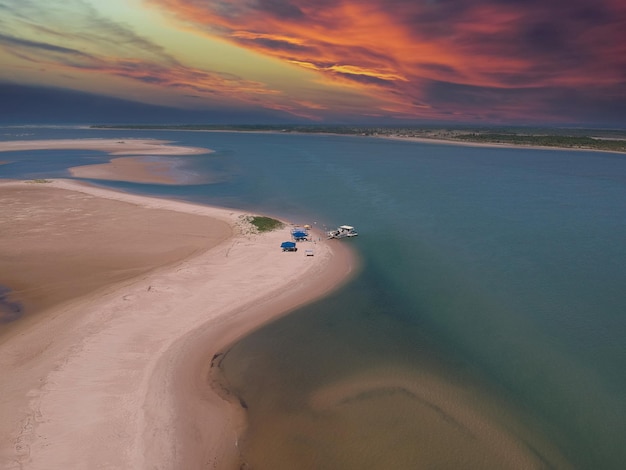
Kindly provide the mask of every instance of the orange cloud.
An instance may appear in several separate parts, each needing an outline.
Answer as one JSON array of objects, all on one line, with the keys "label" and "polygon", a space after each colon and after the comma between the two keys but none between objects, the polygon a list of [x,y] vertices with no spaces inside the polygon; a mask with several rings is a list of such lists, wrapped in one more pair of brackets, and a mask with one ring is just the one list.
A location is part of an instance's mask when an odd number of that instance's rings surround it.
[{"label": "orange cloud", "polygon": [[[561,96],[566,101],[587,88],[608,87],[614,93],[623,92],[626,73],[626,9],[620,0],[599,0],[592,4],[586,0],[529,0],[525,2],[505,2],[494,0],[459,0],[454,2],[399,0],[321,0],[314,2],[299,0],[248,1],[236,0],[204,2],[189,0],[146,0],[207,34],[218,36],[241,46],[316,72],[328,82],[348,83],[396,109],[401,106],[407,115],[422,116],[425,110],[436,110],[442,115],[467,112],[473,116],[484,115],[477,107],[482,104],[500,109],[503,115],[518,115],[515,110],[536,115],[559,115],[559,109],[544,110],[546,96]],[[445,89],[456,101],[446,100]]]},{"label": "orange cloud", "polygon": [[[219,101],[219,105],[273,109],[308,119],[347,120],[368,115],[401,119],[540,120],[624,122],[626,114],[626,4],[621,0],[530,0],[520,1],[482,0],[212,0],[143,0],[144,5],[157,9],[177,25],[202,37],[211,36],[272,60],[259,60],[254,66],[233,60],[215,61],[238,71],[236,75],[223,72],[217,64],[202,69],[196,52],[205,42],[193,43],[193,52],[176,53],[178,35],[163,35],[152,41],[124,23],[105,18],[88,0],[50,0],[39,5],[34,2],[5,2],[0,20],[0,47],[3,59],[11,61],[12,71],[0,70],[0,79],[35,76],[22,70],[48,70],[46,75],[66,84],[73,80],[82,89],[95,90],[84,77],[115,78],[106,91],[121,96],[190,104],[207,107]],[[279,72],[261,67],[277,65],[278,60],[286,65]],[[193,56],[199,61],[191,65],[182,58]],[[206,42],[209,57],[216,41]]]}]

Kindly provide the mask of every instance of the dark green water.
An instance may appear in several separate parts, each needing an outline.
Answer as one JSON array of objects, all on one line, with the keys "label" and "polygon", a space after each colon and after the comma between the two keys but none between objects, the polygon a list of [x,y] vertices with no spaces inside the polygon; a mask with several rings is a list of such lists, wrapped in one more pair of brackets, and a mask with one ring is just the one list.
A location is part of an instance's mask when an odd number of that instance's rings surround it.
[{"label": "dark green water", "polygon": [[[157,137],[212,148],[217,153],[185,159],[190,170],[219,177],[212,185],[168,186],[110,183],[118,189],[254,210],[319,225],[355,224],[362,236],[350,241],[363,259],[363,272],[343,290],[261,329],[236,345],[224,361],[226,377],[248,405],[251,428],[239,445],[253,468],[421,468],[507,468],[527,468],[525,454],[546,466],[585,468],[621,469],[626,458],[626,343],[626,156],[605,153],[465,147],[329,136],[162,132],[105,132],[55,129],[33,131],[35,137]],[[16,164],[0,166],[0,177],[47,176],[38,166],[60,157],[67,168],[84,156],[45,155],[16,171]]]}]

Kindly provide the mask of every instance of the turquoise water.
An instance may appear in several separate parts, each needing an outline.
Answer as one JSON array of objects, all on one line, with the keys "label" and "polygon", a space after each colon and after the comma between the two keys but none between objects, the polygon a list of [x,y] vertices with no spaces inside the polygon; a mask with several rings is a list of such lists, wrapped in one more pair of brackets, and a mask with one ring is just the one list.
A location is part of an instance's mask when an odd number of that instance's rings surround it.
[{"label": "turquoise water", "polygon": [[[299,461],[303,468],[382,468],[382,462],[393,462],[396,468],[412,468],[429,457],[414,450],[442,445],[424,434],[425,415],[400,397],[386,399],[390,386],[357,393],[368,412],[336,404],[319,410],[310,404],[321,392],[346,383],[382,377],[397,390],[414,390],[397,383],[425,383],[424,374],[467,391],[461,402],[519,437],[536,454],[554,445],[575,468],[621,468],[626,460],[626,345],[626,155],[548,150],[463,147],[353,137],[219,133],[98,131],[71,129],[31,129],[29,138],[106,137],[156,137],[215,149],[213,154],[185,158],[187,169],[214,176],[218,182],[206,185],[168,186],[114,182],[106,185],[123,190],[241,208],[276,215],[319,226],[355,225],[362,236],[349,241],[363,258],[363,272],[343,290],[259,330],[232,349],[224,363],[228,380],[249,406],[251,432],[240,444],[255,468],[266,468],[273,463],[257,449],[271,445],[262,435],[272,429],[275,444],[272,450],[282,462]],[[1,154],[0,177],[46,178],[64,175],[64,168],[101,157],[95,152],[30,152]],[[438,431],[450,448],[466,445],[443,429]],[[485,466],[467,451],[467,468]],[[4,129],[1,139],[10,139],[15,130]]]}]

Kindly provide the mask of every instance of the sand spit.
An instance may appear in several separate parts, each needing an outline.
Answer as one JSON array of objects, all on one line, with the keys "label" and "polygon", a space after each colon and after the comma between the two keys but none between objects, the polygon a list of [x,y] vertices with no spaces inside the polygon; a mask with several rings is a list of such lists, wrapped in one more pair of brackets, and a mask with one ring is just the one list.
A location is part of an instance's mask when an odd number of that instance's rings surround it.
[{"label": "sand spit", "polygon": [[[330,241],[311,242],[316,256],[306,257],[303,250],[283,254],[278,245],[289,237],[289,227],[265,234],[248,233],[249,227],[242,223],[242,212],[120,193],[58,179],[45,185],[11,182],[0,184],[0,198],[5,188],[45,186],[47,191],[69,191],[75,193],[77,205],[84,194],[97,198],[104,206],[107,201],[127,203],[148,210],[173,211],[209,219],[219,225],[227,224],[233,236],[207,238],[205,248],[182,254],[180,260],[161,265],[138,276],[116,282],[49,308],[0,340],[0,467],[9,469],[92,468],[226,468],[237,465],[236,437],[243,422],[240,407],[212,392],[207,376],[212,356],[219,355],[229,344],[262,324],[337,287],[355,270],[355,260],[344,244]],[[66,232],[65,246],[81,237],[77,231]]]}]

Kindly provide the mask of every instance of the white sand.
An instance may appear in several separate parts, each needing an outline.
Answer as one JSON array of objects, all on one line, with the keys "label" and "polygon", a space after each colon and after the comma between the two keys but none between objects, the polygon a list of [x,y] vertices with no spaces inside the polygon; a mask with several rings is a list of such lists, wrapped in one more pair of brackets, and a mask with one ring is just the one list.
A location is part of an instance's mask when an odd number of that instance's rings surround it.
[{"label": "white sand", "polygon": [[315,256],[307,258],[302,247],[297,253],[282,253],[279,243],[289,239],[289,228],[260,235],[244,234],[239,224],[242,212],[119,193],[57,179],[50,186],[143,206],[202,215],[230,223],[236,234],[202,254],[53,308],[28,327],[0,344],[0,469],[183,468],[228,468],[237,464],[236,435],[244,423],[238,409],[212,392],[207,376],[211,358],[229,344],[261,324],[337,287],[355,270],[355,259],[340,241],[323,241],[313,244]]}]

